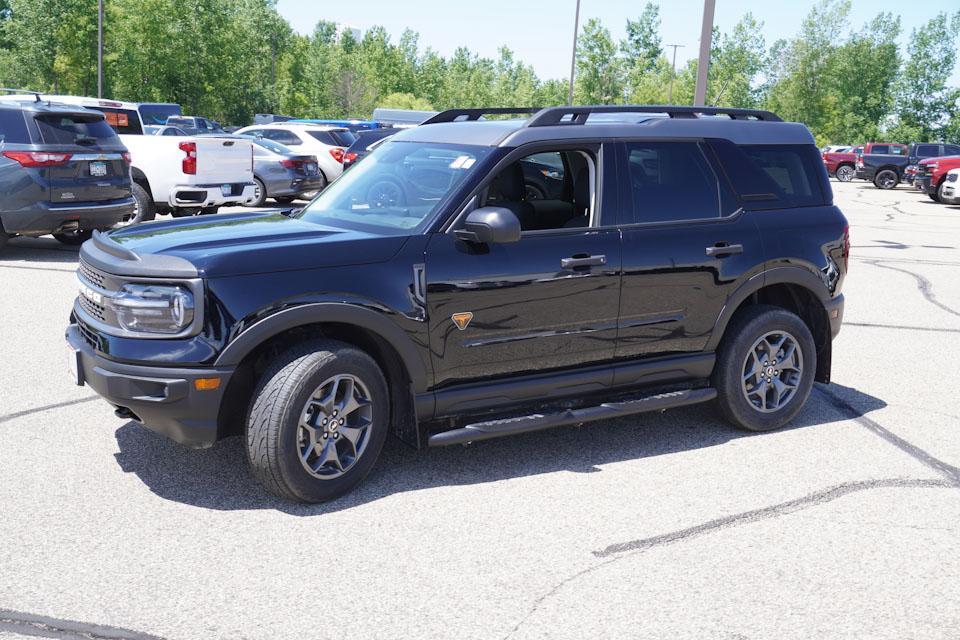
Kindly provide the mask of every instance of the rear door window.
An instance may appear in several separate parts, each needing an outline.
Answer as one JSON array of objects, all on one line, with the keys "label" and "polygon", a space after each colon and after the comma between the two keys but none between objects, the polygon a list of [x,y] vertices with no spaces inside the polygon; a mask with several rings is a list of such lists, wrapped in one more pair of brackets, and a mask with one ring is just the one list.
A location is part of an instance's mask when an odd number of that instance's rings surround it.
[{"label": "rear door window", "polygon": [[870,153],[875,154],[882,154],[880,155],[890,154],[890,149],[889,145],[872,145]]},{"label": "rear door window", "polygon": [[103,119],[92,115],[68,114],[44,114],[36,116],[36,122],[43,142],[49,144],[76,145],[94,145],[114,142],[119,144],[114,131]]},{"label": "rear door window", "polygon": [[921,144],[917,145],[916,152],[917,157],[921,157],[922,158],[938,156],[939,154],[939,146],[931,144]]},{"label": "rear door window", "polygon": [[954,145],[945,145],[944,150],[944,155],[960,155],[960,146]]},{"label": "rear door window", "polygon": [[22,111],[18,109],[2,109],[0,112],[0,143],[17,144],[30,144],[30,139],[26,126],[26,122]]},{"label": "rear door window", "polygon": [[717,177],[703,153],[699,143],[693,142],[627,142],[627,182],[633,199],[634,223],[668,222],[714,218],[720,217],[720,188]]},{"label": "rear door window", "polygon": [[263,132],[263,137],[278,142],[287,146],[294,146],[302,144],[302,140],[294,133],[290,131],[281,129],[265,129]]}]

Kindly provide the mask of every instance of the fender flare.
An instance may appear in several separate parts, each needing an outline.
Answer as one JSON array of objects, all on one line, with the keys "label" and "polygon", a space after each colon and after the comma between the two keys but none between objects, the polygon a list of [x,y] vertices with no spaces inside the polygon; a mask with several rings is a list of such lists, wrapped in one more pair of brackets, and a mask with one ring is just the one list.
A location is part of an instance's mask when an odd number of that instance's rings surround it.
[{"label": "fender flare", "polygon": [[[764,287],[776,284],[791,284],[800,286],[812,292],[820,301],[822,305],[830,300],[830,296],[821,278],[809,269],[797,266],[783,266],[763,271],[751,277],[740,285],[729,297],[716,320],[711,337],[705,349],[711,351],[717,349],[729,322],[740,305],[752,295]],[[822,307],[823,312],[826,316],[826,308]]]},{"label": "fender flare", "polygon": [[215,366],[237,366],[251,352],[266,341],[290,329],[324,322],[354,325],[376,334],[392,346],[397,352],[410,377],[414,390],[425,390],[429,384],[428,372],[418,348],[408,334],[398,325],[380,312],[353,304],[327,302],[323,303],[308,303],[276,312],[256,322],[229,342],[215,362]]}]

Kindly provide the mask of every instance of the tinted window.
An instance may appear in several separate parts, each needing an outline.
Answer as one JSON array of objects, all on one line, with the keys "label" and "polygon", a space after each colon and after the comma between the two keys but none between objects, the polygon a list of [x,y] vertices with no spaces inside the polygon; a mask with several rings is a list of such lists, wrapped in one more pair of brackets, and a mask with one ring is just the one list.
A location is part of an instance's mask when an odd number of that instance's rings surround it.
[{"label": "tinted window", "polygon": [[180,105],[150,104],[142,104],[137,107],[144,124],[155,124],[160,125],[165,124],[170,116],[181,115]]},{"label": "tinted window", "polygon": [[915,154],[919,157],[933,157],[939,155],[939,146],[930,144],[921,144],[916,146],[916,150]]},{"label": "tinted window", "polygon": [[166,127],[161,135],[166,136],[187,136],[186,132],[176,127]]},{"label": "tinted window", "polygon": [[635,222],[661,222],[720,217],[719,184],[698,143],[692,142],[631,142],[627,144],[628,160],[628,181],[632,196]]},{"label": "tinted window", "polygon": [[192,118],[182,117],[170,117],[167,121],[166,125],[182,126],[189,127],[193,127],[194,124]]},{"label": "tinted window", "polygon": [[333,146],[349,147],[356,139],[356,136],[348,130],[311,130],[307,132],[311,136],[322,143]]},{"label": "tinted window", "polygon": [[0,112],[0,143],[23,144],[29,144],[30,141],[25,122],[23,112],[18,109],[15,110],[3,109]]},{"label": "tinted window", "polygon": [[954,145],[945,145],[944,150],[945,155],[960,155],[960,146]]},{"label": "tinted window", "polygon": [[49,144],[88,144],[108,141],[116,138],[115,131],[101,118],[75,114],[46,114],[35,117],[42,141]]},{"label": "tinted window", "polygon": [[823,205],[824,197],[820,187],[821,175],[824,171],[822,163],[815,147],[808,145],[751,145],[737,146],[726,140],[711,140],[710,144],[715,152],[724,171],[739,196],[742,206],[747,209],[759,209]]},{"label": "tinted window", "polygon": [[[291,150],[282,144],[266,139],[258,139],[253,141],[255,148],[255,152],[257,147],[261,148],[276,154],[285,155],[292,154]],[[259,154],[263,156],[267,154]]]},{"label": "tinted window", "polygon": [[290,131],[278,129],[265,129],[263,132],[263,137],[280,143],[289,146],[301,145],[302,143],[301,139],[294,133]]},{"label": "tinted window", "polygon": [[113,128],[118,134],[129,134],[138,135],[143,134],[143,130],[136,112],[131,110],[94,106],[90,107],[103,113],[107,124]]},{"label": "tinted window", "polygon": [[871,154],[890,154],[890,149],[889,145],[875,145],[871,147]]}]

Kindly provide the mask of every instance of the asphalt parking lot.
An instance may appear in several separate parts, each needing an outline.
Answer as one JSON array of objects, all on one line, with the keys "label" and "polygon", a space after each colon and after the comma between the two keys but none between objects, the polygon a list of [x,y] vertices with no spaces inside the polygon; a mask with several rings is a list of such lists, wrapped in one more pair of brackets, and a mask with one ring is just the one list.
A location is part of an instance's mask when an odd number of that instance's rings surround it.
[{"label": "asphalt parking lot", "polygon": [[957,638],[960,626],[960,206],[943,206],[902,187],[888,193],[860,181],[834,185],[837,201],[851,222],[852,251],[844,327],[834,346],[834,384],[817,385],[805,410],[789,428],[755,436],[730,429],[707,405],[453,448],[417,452],[392,443],[367,483],[340,501],[318,506],[293,505],[267,495],[251,479],[239,441],[226,441],[207,451],[190,451],[115,416],[108,404],[68,381],[63,331],[74,294],[77,253],[48,238],[13,240],[0,257],[0,332],[5,342],[0,379],[0,639],[45,632],[47,637],[204,639],[349,638]]}]

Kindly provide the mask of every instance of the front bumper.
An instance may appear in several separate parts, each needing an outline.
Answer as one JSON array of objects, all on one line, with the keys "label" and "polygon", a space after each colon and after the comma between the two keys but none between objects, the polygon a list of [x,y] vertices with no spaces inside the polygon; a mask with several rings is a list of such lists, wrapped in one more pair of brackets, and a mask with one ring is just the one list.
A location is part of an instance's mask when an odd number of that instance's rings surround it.
[{"label": "front bumper", "polygon": [[181,185],[171,188],[168,204],[172,207],[191,208],[203,208],[216,206],[247,205],[254,203],[257,199],[257,188],[256,183],[245,183],[193,185]]},{"label": "front bumper", "polygon": [[951,204],[955,204],[960,203],[960,181],[956,181],[954,182],[945,182],[943,187],[941,196],[944,202]]},{"label": "front bumper", "polygon": [[[71,351],[70,357],[76,357],[78,384],[86,384],[118,409],[118,415],[127,416],[154,431],[192,448],[210,447],[218,438],[218,421],[221,402],[234,368],[214,368],[192,369],[124,364],[115,362],[99,356],[84,336],[84,329],[79,324],[70,324],[66,332],[66,339]],[[212,390],[198,391],[194,384],[198,378],[220,378],[219,388]]]},{"label": "front bumper", "polygon": [[0,220],[6,233],[24,235],[41,235],[68,230],[108,229],[114,226],[125,217],[133,212],[135,205],[134,198],[128,198],[96,203],[72,203],[65,205],[39,201],[33,208],[8,211],[0,213]]}]

